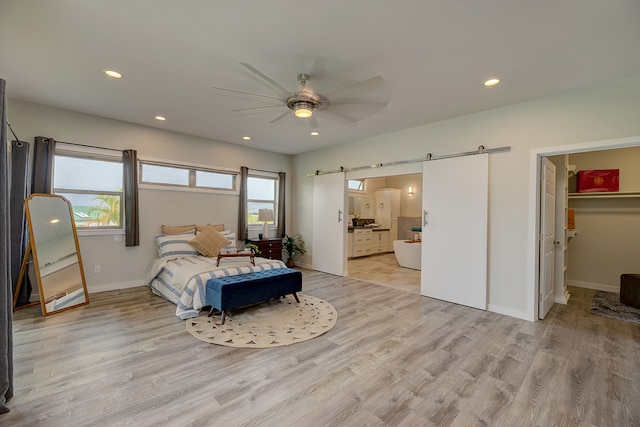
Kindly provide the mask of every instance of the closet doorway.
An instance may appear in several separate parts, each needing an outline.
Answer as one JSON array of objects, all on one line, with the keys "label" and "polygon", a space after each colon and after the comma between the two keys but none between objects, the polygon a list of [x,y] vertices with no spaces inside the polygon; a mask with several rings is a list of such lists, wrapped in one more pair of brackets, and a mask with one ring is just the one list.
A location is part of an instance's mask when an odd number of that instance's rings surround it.
[{"label": "closet doorway", "polygon": [[[590,272],[585,269],[580,275],[576,274],[575,263],[583,261],[579,253],[584,253],[587,240],[596,237],[585,228],[581,231],[581,222],[584,228],[589,222],[598,221],[597,216],[604,215],[615,207],[626,221],[633,217],[636,224],[631,227],[639,227],[640,217],[640,173],[632,175],[624,174],[624,160],[611,164],[610,159],[618,149],[625,149],[622,158],[637,164],[640,153],[640,136],[620,139],[601,141],[540,149],[531,151],[531,165],[530,188],[531,204],[536,207],[530,218],[530,243],[534,256],[529,261],[533,273],[529,279],[527,295],[527,318],[534,320],[539,319],[539,296],[542,277],[540,262],[541,251],[538,240],[541,230],[541,223],[540,219],[542,215],[541,190],[537,185],[542,175],[541,168],[542,160],[548,158],[557,165],[568,165],[573,157],[577,163],[582,163],[578,169],[608,169],[620,166],[624,184],[621,179],[620,191],[623,197],[614,196],[608,199],[598,197],[588,200],[580,196],[572,196],[573,190],[571,181],[562,181],[563,173],[558,173],[557,186],[560,200],[564,199],[561,209],[556,210],[557,233],[563,243],[558,249],[554,270],[555,284],[555,303],[565,303],[570,296],[567,290],[568,285],[615,292],[620,288],[617,279],[609,272],[609,278],[596,276],[602,273],[597,261],[585,262],[585,268],[596,269]],[[565,228],[565,209],[576,208],[576,230],[570,234]],[[610,244],[616,245],[617,231],[598,226],[599,230],[607,230],[605,235],[599,237],[601,242],[605,239]],[[600,246],[604,255],[607,249],[592,239],[586,251],[596,254]],[[578,160],[583,154],[588,154],[591,159],[585,162]],[[618,237],[620,243],[628,244],[632,240]],[[618,269],[621,273],[627,267],[620,265]],[[602,156],[602,161],[592,161],[598,156]],[[638,167],[628,167],[629,171],[635,171]],[[627,229],[625,236],[635,232]],[[575,281],[572,277],[587,277]],[[607,263],[607,259],[601,259],[601,263]],[[633,250],[626,253],[638,253]],[[633,270],[633,265],[628,267]],[[571,268],[572,259],[574,264]]]}]

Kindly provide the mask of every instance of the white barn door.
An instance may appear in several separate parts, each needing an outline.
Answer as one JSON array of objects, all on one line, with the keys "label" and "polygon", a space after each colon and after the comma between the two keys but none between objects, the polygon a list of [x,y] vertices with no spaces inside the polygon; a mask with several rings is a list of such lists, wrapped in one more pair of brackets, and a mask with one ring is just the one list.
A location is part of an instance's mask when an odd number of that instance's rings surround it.
[{"label": "white barn door", "polygon": [[336,275],[343,276],[346,269],[346,248],[347,242],[345,238],[347,230],[345,207],[347,200],[345,173],[326,174],[314,176],[313,212],[312,269]]},{"label": "white barn door", "polygon": [[421,294],[430,297],[485,310],[487,298],[488,186],[488,153],[438,160],[426,161],[423,165],[423,225],[422,229]]}]

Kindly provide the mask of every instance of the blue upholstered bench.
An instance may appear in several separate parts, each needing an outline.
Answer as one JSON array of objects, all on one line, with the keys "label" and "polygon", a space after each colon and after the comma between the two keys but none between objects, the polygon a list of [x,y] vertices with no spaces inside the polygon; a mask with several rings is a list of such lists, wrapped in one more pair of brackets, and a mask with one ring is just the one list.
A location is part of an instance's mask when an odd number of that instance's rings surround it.
[{"label": "blue upholstered bench", "polygon": [[300,303],[296,292],[301,291],[302,285],[302,275],[300,271],[289,268],[278,268],[240,275],[208,279],[206,283],[206,304],[212,306],[209,316],[217,309],[222,313],[221,324],[224,324],[228,311],[238,307],[254,304],[289,294],[293,294],[297,302]]}]

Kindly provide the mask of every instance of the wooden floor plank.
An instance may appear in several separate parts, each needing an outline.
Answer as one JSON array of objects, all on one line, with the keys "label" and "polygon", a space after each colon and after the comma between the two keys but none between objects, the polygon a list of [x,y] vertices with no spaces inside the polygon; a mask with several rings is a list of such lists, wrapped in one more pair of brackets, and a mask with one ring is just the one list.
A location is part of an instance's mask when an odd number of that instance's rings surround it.
[{"label": "wooden floor plank", "polygon": [[309,426],[345,425],[414,426],[477,425],[606,426],[640,425],[640,325],[591,315],[589,310],[594,291],[570,288],[572,298],[567,305],[555,305],[545,320],[533,323],[419,296],[413,288],[400,289],[400,285],[382,286],[358,279],[340,277],[303,269],[303,292],[331,302],[339,313],[336,327],[318,338],[286,347],[263,349],[242,349],[223,347],[201,342],[186,332],[185,323],[175,316],[175,306],[142,287],[94,294],[87,306],[44,318],[37,307],[16,311],[14,322],[15,397],[8,403],[12,411],[0,416],[0,424],[13,426],[58,425],[182,425]]}]

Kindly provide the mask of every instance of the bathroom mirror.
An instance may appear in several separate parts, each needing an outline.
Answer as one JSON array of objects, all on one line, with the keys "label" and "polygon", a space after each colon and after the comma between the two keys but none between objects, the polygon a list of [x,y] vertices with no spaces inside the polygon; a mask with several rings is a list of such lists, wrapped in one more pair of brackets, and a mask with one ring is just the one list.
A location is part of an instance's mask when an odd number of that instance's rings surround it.
[{"label": "bathroom mirror", "polygon": [[32,194],[25,202],[29,231],[29,247],[32,253],[35,275],[37,280],[42,311],[44,316],[89,303],[88,295],[71,204],[66,198],[57,195],[41,194]]}]

